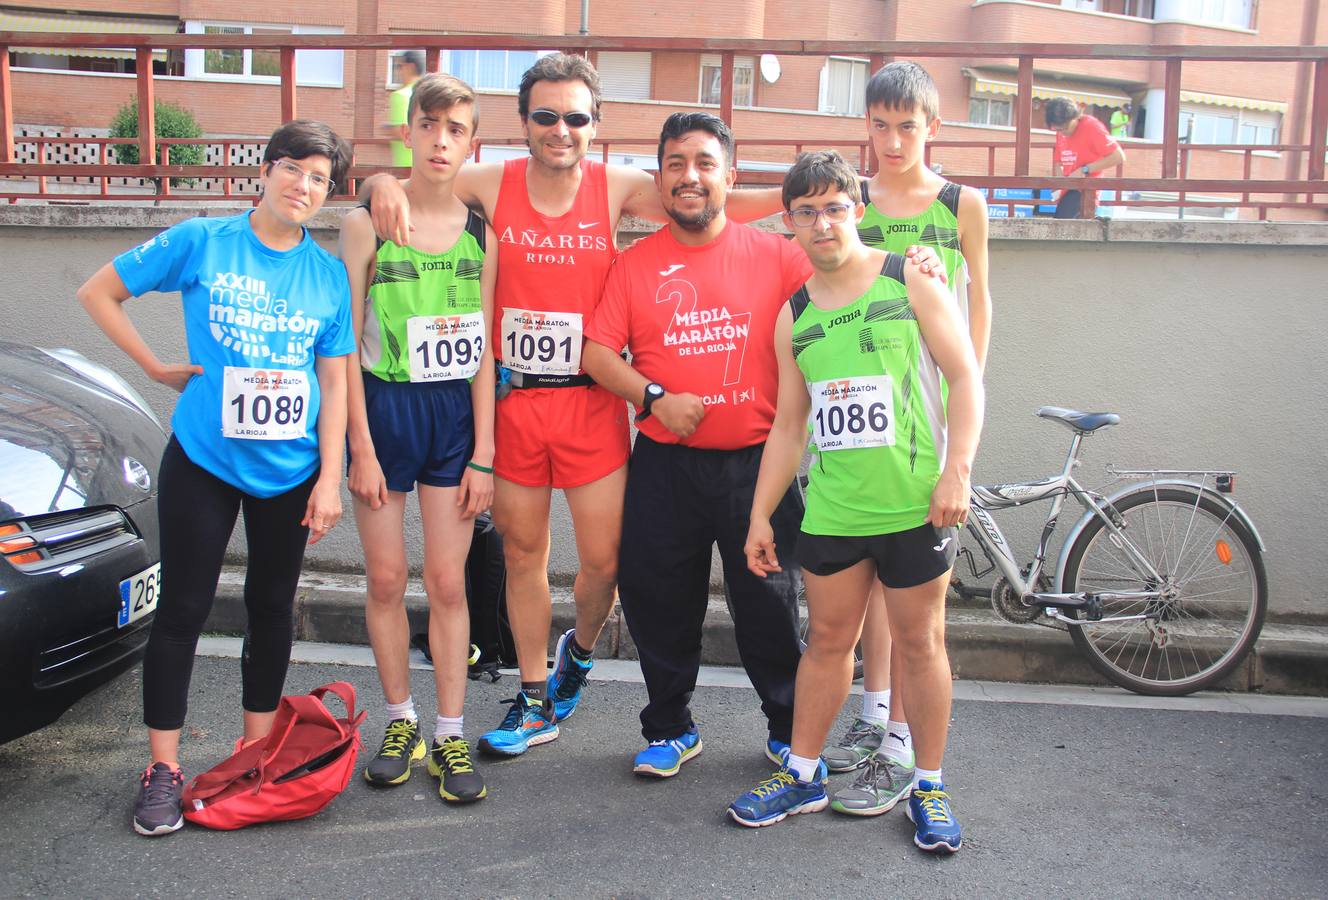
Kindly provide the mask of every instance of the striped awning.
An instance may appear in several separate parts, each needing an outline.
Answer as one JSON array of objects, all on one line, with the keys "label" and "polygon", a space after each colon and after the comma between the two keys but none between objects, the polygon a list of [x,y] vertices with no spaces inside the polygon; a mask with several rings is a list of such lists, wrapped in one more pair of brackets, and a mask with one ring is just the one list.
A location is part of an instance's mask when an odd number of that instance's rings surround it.
[{"label": "striped awning", "polygon": [[[1048,99],[1058,97],[1067,99],[1079,104],[1112,107],[1119,107],[1131,102],[1131,96],[1104,85],[1094,90],[1059,87],[1053,87],[1035,82],[1032,91],[1034,98]],[[974,93],[1012,96],[1016,95],[1018,90],[1017,82],[1008,81],[978,70],[966,69],[965,73],[973,79]]]},{"label": "striped awning", "polygon": [[1285,114],[1289,108],[1287,102],[1238,97],[1202,92],[1189,91],[1181,90],[1180,95],[1180,101],[1185,102],[1234,108],[1267,111]]},{"label": "striped awning", "polygon": [[[178,29],[178,22],[165,19],[60,15],[42,15],[5,11],[0,11],[0,32],[94,33],[175,34]],[[43,55],[101,58],[133,58],[136,52],[132,49],[110,48],[43,47],[12,46],[11,51]],[[166,58],[165,51],[154,51],[154,59],[162,60]]]}]

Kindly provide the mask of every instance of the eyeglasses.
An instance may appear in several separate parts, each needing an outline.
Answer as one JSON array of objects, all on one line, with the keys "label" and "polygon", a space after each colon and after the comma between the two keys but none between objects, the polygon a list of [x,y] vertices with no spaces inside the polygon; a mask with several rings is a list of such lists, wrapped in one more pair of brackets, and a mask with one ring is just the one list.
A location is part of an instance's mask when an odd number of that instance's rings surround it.
[{"label": "eyeglasses", "polygon": [[304,178],[308,179],[311,187],[321,191],[325,194],[330,194],[335,186],[335,182],[320,173],[312,172],[306,170],[287,159],[282,159],[273,163],[273,169],[293,181]]},{"label": "eyeglasses", "polygon": [[819,210],[809,207],[800,207],[790,211],[789,216],[795,226],[804,228],[813,227],[819,218],[823,216],[828,225],[840,224],[846,221],[854,207],[850,205],[840,204],[830,204]]},{"label": "eyeglasses", "polygon": [[540,126],[547,127],[553,126],[561,119],[569,128],[576,129],[585,127],[593,121],[591,114],[580,111],[572,111],[560,114],[551,109],[539,108],[530,112],[528,117]]}]

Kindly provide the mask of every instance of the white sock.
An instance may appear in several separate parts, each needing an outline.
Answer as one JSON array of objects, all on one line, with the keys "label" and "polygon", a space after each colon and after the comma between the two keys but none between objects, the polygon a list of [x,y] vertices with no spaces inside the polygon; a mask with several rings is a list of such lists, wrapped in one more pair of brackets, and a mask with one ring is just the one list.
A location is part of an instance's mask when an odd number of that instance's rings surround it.
[{"label": "white sock", "polygon": [[917,789],[920,782],[925,780],[937,785],[943,784],[942,770],[926,770],[919,768],[915,768],[913,780],[911,789]]},{"label": "white sock", "polygon": [[881,745],[881,751],[886,755],[906,762],[912,755],[913,748],[910,729],[907,723],[890,720],[885,723],[886,735]]},{"label": "white sock", "polygon": [[414,705],[413,696],[408,696],[402,703],[386,703],[386,710],[388,721],[393,721],[399,719],[407,719],[418,722],[418,717]]},{"label": "white sock", "polygon": [[804,783],[810,783],[815,780],[819,764],[819,758],[806,758],[794,755],[790,753],[787,763],[788,768],[798,780]]},{"label": "white sock", "polygon": [[452,718],[440,714],[436,716],[435,737],[435,743],[441,743],[446,737],[463,737],[463,716]]},{"label": "white sock", "polygon": [[890,705],[891,690],[887,688],[882,691],[864,691],[863,697],[862,718],[871,723],[884,726],[889,718],[888,713]]}]

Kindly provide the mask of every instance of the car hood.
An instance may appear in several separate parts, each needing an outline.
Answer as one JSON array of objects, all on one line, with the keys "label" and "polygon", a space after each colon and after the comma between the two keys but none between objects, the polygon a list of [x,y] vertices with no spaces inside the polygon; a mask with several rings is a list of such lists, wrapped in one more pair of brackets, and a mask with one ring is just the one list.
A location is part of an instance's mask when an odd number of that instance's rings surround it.
[{"label": "car hood", "polygon": [[110,505],[126,508],[155,494],[157,471],[166,436],[156,422],[126,399],[35,348],[0,341],[0,425],[0,521],[87,506]]}]

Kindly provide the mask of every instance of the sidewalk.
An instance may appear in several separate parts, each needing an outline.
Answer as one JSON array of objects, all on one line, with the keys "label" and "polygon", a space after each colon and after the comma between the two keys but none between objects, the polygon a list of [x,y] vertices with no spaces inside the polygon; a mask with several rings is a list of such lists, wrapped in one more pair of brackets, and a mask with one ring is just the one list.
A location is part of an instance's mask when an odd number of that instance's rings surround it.
[{"label": "sidewalk", "polygon": [[[1101,685],[1105,682],[1079,653],[1068,634],[1038,625],[1015,625],[1000,619],[990,609],[959,607],[947,611],[947,646],[956,679],[1009,682]],[[1222,685],[1229,690],[1328,696],[1328,627],[1266,623],[1252,656]],[[364,576],[306,571],[301,579],[295,613],[295,640],[367,645],[363,610]],[[244,629],[243,568],[227,567],[222,574],[215,605],[204,631],[217,634],[240,634]],[[740,665],[723,596],[712,596],[705,624],[702,663],[714,665]],[[616,608],[595,649],[598,658],[637,659],[636,649]],[[553,588],[553,636],[574,626],[574,610],[569,588]],[[424,631],[428,606],[420,582],[414,578],[408,588],[407,603],[413,631]]]}]

